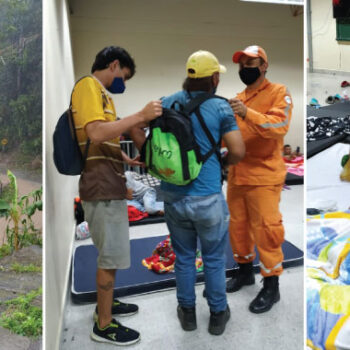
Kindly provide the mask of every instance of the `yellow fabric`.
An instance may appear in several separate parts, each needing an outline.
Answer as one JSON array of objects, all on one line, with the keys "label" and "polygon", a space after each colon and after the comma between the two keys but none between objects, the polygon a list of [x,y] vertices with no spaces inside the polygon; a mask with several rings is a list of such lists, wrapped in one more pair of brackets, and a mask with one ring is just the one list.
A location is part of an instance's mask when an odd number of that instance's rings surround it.
[{"label": "yellow fabric", "polygon": [[317,260],[319,261],[326,262],[328,261],[328,253],[330,249],[333,245],[332,241],[331,243],[330,243],[321,250],[323,251],[321,251]]},{"label": "yellow fabric", "polygon": [[350,219],[350,215],[349,213],[341,212],[331,212],[329,213],[324,213],[326,214],[312,216],[312,218],[308,218],[308,221],[312,219],[319,219],[324,218],[328,219],[335,218],[343,218]]},{"label": "yellow fabric", "polygon": [[[104,87],[102,85],[95,77],[91,76],[83,79],[77,84],[74,90],[72,98],[72,106],[75,124],[79,142],[82,146],[87,139],[85,128],[87,124],[98,120],[106,122],[114,121],[117,119],[116,112],[112,98],[108,94]],[[116,138],[108,142],[115,144],[119,144],[119,138]]]},{"label": "yellow fabric", "polygon": [[320,280],[323,278],[320,276],[320,272],[319,269],[315,268],[307,268],[307,273],[308,277],[312,278],[316,280]]},{"label": "yellow fabric", "polygon": [[341,171],[340,177],[342,181],[346,181],[350,182],[350,160],[348,160],[344,166],[342,172]]},{"label": "yellow fabric", "polygon": [[318,347],[316,347],[310,339],[307,339],[307,346],[314,350],[322,350]]},{"label": "yellow fabric", "polygon": [[245,90],[237,95],[237,98],[241,100],[247,107],[247,113],[245,119],[238,117],[236,119],[246,147],[246,156],[236,165],[230,167],[231,177],[234,184],[239,185],[275,185],[284,183],[286,174],[286,168],[282,157],[282,153],[284,142],[283,138],[289,128],[292,112],[293,104],[289,93],[287,89],[284,85],[271,83],[266,78],[258,89],[250,91]]},{"label": "yellow fabric", "polygon": [[320,303],[321,307],[324,311],[339,315],[340,314],[350,314],[350,286],[338,285],[329,285],[325,284],[320,291]]},{"label": "yellow fabric", "polygon": [[[334,279],[338,278],[339,274],[340,266],[347,257],[350,252],[350,238],[347,243],[345,243],[344,247],[338,257],[332,273],[329,273],[326,269],[321,266],[320,269],[321,269],[330,277]],[[331,247],[326,247],[326,249],[329,249]]]},{"label": "yellow fabric", "polygon": [[199,50],[190,56],[187,61],[186,68],[188,77],[197,79],[198,78],[211,77],[215,72],[226,73],[226,67],[220,64],[216,57],[212,53],[203,50]]},{"label": "yellow fabric", "polygon": [[342,327],[350,316],[348,315],[346,315],[339,319],[338,321],[331,331],[326,341],[326,342],[325,346],[326,350],[337,350],[336,346],[335,345],[335,341],[338,334]]},{"label": "yellow fabric", "polygon": [[[98,144],[91,142],[89,149],[86,163],[79,182],[79,190],[80,198],[85,201],[108,200],[118,200],[126,198],[126,182],[124,174],[123,160],[119,142],[119,136],[110,140]],[[101,83],[94,76],[89,76],[79,81],[75,86],[72,97],[72,107],[76,130],[79,144],[84,155],[87,139],[87,135],[85,131],[86,125],[92,122],[98,121],[103,122],[111,122],[116,121],[117,117],[113,101]]]}]

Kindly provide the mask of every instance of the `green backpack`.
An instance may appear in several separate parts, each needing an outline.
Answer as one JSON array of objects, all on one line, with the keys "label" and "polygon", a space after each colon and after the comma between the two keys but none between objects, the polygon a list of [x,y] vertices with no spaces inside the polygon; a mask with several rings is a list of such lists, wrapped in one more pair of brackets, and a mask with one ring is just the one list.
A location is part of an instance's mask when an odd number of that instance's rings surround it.
[{"label": "green backpack", "polygon": [[[175,100],[170,109],[163,107],[163,115],[151,121],[149,134],[143,146],[141,154],[141,159],[146,165],[148,173],[157,178],[166,182],[180,186],[187,185],[197,178],[204,163],[214,153],[216,153],[221,164],[220,148],[221,140],[216,142],[205,123],[200,111],[200,105],[209,99],[214,98],[225,98],[207,93],[203,93],[194,98],[184,106]],[[194,112],[200,123],[213,148],[203,155],[202,155],[193,133],[191,119],[191,114]]]}]

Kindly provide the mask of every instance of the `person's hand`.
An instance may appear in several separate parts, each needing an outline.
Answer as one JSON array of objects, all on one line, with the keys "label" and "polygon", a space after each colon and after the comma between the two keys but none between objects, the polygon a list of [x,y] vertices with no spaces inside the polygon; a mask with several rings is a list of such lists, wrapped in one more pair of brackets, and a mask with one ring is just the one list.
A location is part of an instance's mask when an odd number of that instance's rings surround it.
[{"label": "person's hand", "polygon": [[155,100],[157,101],[152,101],[147,104],[141,111],[140,113],[143,119],[143,121],[147,123],[148,122],[162,115],[162,105],[161,100]]},{"label": "person's hand", "polygon": [[145,165],[144,163],[139,161],[140,159],[140,155],[138,155],[135,157],[131,159],[126,153],[122,151],[122,155],[124,162],[128,164],[128,165],[132,167],[135,166],[145,167]]},{"label": "person's hand", "polygon": [[234,98],[229,100],[230,105],[234,113],[234,114],[240,116],[243,120],[245,117],[247,112],[247,108],[242,101],[236,98]]}]

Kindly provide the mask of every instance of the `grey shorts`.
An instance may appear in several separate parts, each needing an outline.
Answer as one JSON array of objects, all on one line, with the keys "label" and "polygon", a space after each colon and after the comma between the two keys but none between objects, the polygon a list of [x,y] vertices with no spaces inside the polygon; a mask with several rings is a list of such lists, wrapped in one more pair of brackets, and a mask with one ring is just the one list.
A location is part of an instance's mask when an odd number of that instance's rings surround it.
[{"label": "grey shorts", "polygon": [[83,202],[83,207],[85,214],[85,219],[88,223],[90,233],[94,244],[98,251],[97,267],[101,269],[126,269],[130,267],[130,250],[129,227],[127,208],[127,204],[126,200],[110,200],[108,201],[88,201]]}]

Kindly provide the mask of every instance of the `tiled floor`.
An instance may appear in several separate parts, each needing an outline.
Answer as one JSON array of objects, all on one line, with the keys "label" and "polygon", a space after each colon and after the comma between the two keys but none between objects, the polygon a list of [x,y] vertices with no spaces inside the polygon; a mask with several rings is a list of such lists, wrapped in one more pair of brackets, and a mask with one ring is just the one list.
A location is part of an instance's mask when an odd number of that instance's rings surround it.
[{"label": "tiled floor", "polygon": [[[228,300],[231,310],[231,318],[227,325],[225,333],[221,336],[212,336],[207,331],[209,316],[209,311],[205,300],[201,295],[204,286],[199,284],[196,288],[197,298],[197,330],[192,332],[185,332],[181,329],[176,316],[176,303],[175,290],[170,290],[144,295],[132,296],[122,299],[139,305],[140,311],[137,315],[119,320],[129,327],[137,329],[141,332],[141,342],[128,348],[133,349],[163,349],[172,350],[179,349],[184,350],[188,349],[217,350],[223,349],[252,350],[294,350],[303,349],[303,267],[286,269],[280,280],[281,300],[267,314],[255,315],[248,311],[248,305],[258,292],[261,287],[260,276],[257,276],[256,284],[250,287],[246,287],[234,294],[228,294]],[[110,348],[114,346],[92,342],[89,335],[93,325],[92,316],[94,305],[74,305],[68,299],[62,333],[61,350],[86,350]],[[281,208],[284,218],[287,239],[303,250],[303,186],[291,186],[289,190],[284,190],[282,194]],[[164,223],[155,225],[137,226],[131,228],[131,235],[133,239],[166,234],[167,229]]]}]

